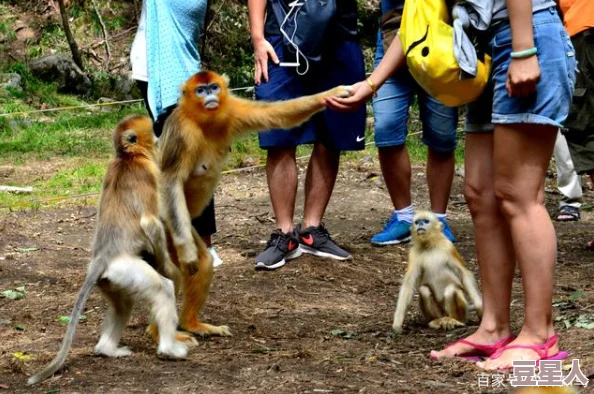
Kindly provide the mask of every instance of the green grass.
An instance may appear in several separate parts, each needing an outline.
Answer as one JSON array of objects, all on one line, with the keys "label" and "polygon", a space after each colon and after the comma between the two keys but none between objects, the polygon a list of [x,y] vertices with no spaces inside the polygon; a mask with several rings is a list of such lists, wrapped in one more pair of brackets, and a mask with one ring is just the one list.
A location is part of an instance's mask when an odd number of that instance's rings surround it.
[{"label": "green grass", "polygon": [[[109,107],[109,111],[81,109],[35,114],[29,117],[15,116],[0,118],[0,166],[15,166],[15,174],[25,174],[14,177],[16,186],[32,186],[35,191],[30,194],[12,194],[0,193],[0,207],[36,207],[53,204],[63,197],[99,192],[107,163],[113,152],[111,136],[115,125],[125,116],[135,113],[146,113],[141,103]],[[24,76],[25,92],[0,96],[0,113],[27,111],[38,109],[40,102],[46,103],[50,108],[86,104],[72,96],[57,94],[55,86],[41,83],[21,69],[19,64],[12,66]],[[225,170],[235,169],[249,165],[260,165],[266,162],[266,152],[259,148],[257,134],[251,134],[235,142]],[[427,149],[418,135],[412,135],[406,140],[411,161],[418,164],[426,161]],[[363,151],[343,153],[343,162],[355,161],[368,156],[378,157],[375,145],[369,144]],[[414,105],[410,117],[409,129],[411,134],[419,131],[418,112]],[[308,156],[312,149],[312,145],[304,145],[297,148],[297,157]],[[463,144],[459,144],[456,154],[457,165],[461,165],[463,161]],[[373,141],[373,129],[367,129],[365,138],[368,143]]]}]

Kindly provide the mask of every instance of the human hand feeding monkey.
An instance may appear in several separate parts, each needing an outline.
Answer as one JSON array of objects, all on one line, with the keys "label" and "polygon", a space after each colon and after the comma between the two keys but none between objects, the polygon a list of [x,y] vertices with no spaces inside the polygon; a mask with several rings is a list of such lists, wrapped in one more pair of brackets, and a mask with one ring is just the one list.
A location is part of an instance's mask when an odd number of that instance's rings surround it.
[{"label": "human hand feeding monkey", "polygon": [[159,332],[157,355],[167,358],[184,358],[187,354],[189,345],[195,344],[195,339],[187,333],[177,332],[178,319],[175,302],[175,288],[171,280],[178,281],[178,269],[171,263],[166,244],[166,235],[160,217],[158,181],[159,171],[156,161],[157,154],[151,119],[141,116],[131,116],[119,123],[114,133],[116,156],[109,164],[103,183],[92,250],[92,261],[70,317],[68,327],[59,352],[47,367],[30,378],[27,384],[35,384],[57,372],[62,366],[71,347],[76,327],[87,299],[94,287],[98,286],[110,306],[103,324],[101,336],[95,348],[95,353],[111,357],[124,357],[132,354],[127,347],[118,347],[119,341],[131,313],[134,301],[148,305],[151,313],[151,323]]},{"label": "human hand feeding monkey", "polygon": [[411,231],[413,243],[409,255],[408,267],[399,293],[397,306],[394,314],[393,329],[396,333],[401,333],[406,310],[412,299],[415,289],[420,293],[420,307],[431,328],[437,329],[441,328],[447,330],[466,325],[468,304],[466,297],[472,302],[480,318],[482,314],[482,301],[474,275],[465,266],[462,258],[452,243],[443,235],[440,222],[433,213],[420,211],[415,215]]}]

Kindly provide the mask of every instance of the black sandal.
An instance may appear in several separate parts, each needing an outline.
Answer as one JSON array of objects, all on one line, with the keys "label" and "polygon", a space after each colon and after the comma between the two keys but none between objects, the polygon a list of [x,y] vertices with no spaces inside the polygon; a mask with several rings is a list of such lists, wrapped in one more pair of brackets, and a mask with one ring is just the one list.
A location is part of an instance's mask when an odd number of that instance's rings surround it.
[{"label": "black sandal", "polygon": [[564,222],[579,221],[580,219],[580,212],[579,208],[569,205],[564,205],[559,208],[557,215],[556,221],[560,222]]}]

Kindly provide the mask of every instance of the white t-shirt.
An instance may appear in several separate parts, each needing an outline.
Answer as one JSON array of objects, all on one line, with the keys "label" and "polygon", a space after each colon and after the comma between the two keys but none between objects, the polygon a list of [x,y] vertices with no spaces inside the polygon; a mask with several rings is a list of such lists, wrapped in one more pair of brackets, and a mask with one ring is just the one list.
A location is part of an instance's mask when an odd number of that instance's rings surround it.
[{"label": "white t-shirt", "polygon": [[131,49],[130,57],[132,68],[132,78],[136,80],[148,81],[147,51],[145,26],[146,24],[146,6],[145,1],[143,1],[140,19],[136,34]]}]

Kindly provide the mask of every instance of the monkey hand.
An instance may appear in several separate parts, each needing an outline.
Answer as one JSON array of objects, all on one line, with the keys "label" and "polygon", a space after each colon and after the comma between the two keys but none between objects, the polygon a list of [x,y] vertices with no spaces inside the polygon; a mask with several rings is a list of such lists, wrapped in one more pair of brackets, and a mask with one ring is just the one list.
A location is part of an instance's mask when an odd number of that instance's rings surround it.
[{"label": "monkey hand", "polygon": [[329,90],[324,94],[324,98],[336,97],[345,98],[349,98],[353,90],[352,86],[341,85]]}]

